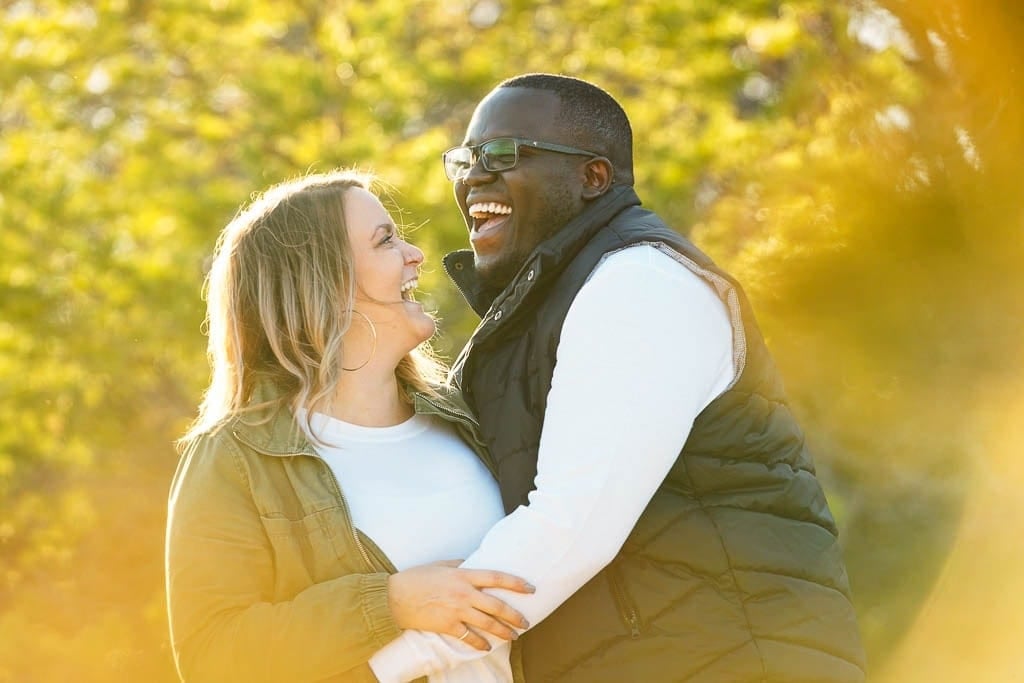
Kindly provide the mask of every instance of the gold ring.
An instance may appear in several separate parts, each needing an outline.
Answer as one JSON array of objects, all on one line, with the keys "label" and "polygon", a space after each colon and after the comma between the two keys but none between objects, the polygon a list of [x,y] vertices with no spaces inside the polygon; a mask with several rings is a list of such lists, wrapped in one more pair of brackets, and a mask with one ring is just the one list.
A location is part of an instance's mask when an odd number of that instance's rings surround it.
[{"label": "gold ring", "polygon": [[466,625],[466,630],[464,634],[458,638],[459,641],[463,641],[470,633],[470,628]]}]

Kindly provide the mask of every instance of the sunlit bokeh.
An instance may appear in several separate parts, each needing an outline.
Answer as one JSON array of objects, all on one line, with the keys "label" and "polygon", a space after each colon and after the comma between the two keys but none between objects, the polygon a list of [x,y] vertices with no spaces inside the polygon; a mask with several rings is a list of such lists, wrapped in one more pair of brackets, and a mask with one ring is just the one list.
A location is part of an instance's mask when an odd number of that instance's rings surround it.
[{"label": "sunlit bokeh", "polygon": [[440,151],[460,141],[476,101],[501,79],[525,71],[568,72],[600,83],[622,101],[635,126],[638,191],[646,203],[744,282],[803,422],[839,523],[873,682],[1024,681],[1024,463],[1024,184],[1020,181],[1024,148],[1024,16],[1017,0],[739,0],[723,3],[468,0],[304,3],[15,0],[0,7],[0,368],[0,682],[177,681],[169,651],[162,581],[164,500],[177,457],[172,445],[193,415],[207,376],[199,289],[216,234],[253,191],[306,171],[351,165],[376,172],[393,187],[393,210],[429,259],[422,283],[442,321],[438,348],[453,357],[475,323],[438,266],[442,254],[467,242],[439,161]]}]

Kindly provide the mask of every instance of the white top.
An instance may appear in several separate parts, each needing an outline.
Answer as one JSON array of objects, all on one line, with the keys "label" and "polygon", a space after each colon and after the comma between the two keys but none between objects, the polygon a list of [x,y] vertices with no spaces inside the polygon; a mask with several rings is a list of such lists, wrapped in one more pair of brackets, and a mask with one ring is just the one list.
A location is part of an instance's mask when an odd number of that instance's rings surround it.
[{"label": "white top", "polygon": [[[696,264],[679,261],[649,244],[622,250],[604,259],[575,297],[564,322],[539,447],[536,487],[528,502],[496,524],[462,566],[502,570],[525,578],[538,589],[530,596],[495,589],[494,593],[524,614],[532,626],[540,622],[613,559],[676,458],[697,415],[733,382],[740,359],[734,352],[734,320],[707,280],[692,272]],[[481,654],[433,633],[408,631],[375,655],[374,670],[381,682],[405,681],[458,665]],[[744,348],[738,335],[735,348]]]},{"label": "white top", "polygon": [[[447,422],[434,416],[417,415],[396,426],[379,428],[359,426],[318,413],[311,414],[312,432],[328,446],[313,440],[314,448],[330,467],[344,491],[355,526],[373,540],[399,570],[436,561],[467,558],[489,528],[504,516],[499,489],[490,472]],[[493,648],[488,656],[429,678],[433,681],[511,680],[508,644]],[[304,415],[299,414],[299,422],[305,424]]]}]

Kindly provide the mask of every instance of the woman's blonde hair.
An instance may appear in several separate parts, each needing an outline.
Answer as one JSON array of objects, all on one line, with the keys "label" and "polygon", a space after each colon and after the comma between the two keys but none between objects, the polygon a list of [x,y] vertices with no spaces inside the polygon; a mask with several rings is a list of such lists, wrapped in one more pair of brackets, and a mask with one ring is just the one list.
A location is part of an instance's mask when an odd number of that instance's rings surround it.
[{"label": "woman's blonde hair", "polygon": [[[343,336],[350,327],[355,296],[353,258],[344,217],[345,194],[350,188],[376,189],[372,176],[349,170],[337,170],[329,173],[313,174],[278,184],[258,196],[227,225],[218,239],[204,291],[207,306],[208,356],[212,371],[211,382],[200,405],[198,417],[181,442],[187,442],[232,416],[267,407],[268,403],[253,404],[253,392],[259,384],[270,381],[278,394],[269,404],[287,402],[292,411],[312,408],[334,393],[342,370]],[[408,401],[413,391],[428,391],[444,378],[444,368],[425,342],[400,361],[395,373]]]}]

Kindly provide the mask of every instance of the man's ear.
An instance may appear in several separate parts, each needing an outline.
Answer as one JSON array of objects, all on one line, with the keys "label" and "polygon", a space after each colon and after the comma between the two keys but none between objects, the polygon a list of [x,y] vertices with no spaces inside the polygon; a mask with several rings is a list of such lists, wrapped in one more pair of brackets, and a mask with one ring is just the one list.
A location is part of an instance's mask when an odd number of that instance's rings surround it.
[{"label": "man's ear", "polygon": [[602,156],[589,159],[584,167],[584,182],[582,190],[582,197],[586,200],[595,199],[607,192],[613,183],[614,170],[610,160]]}]

